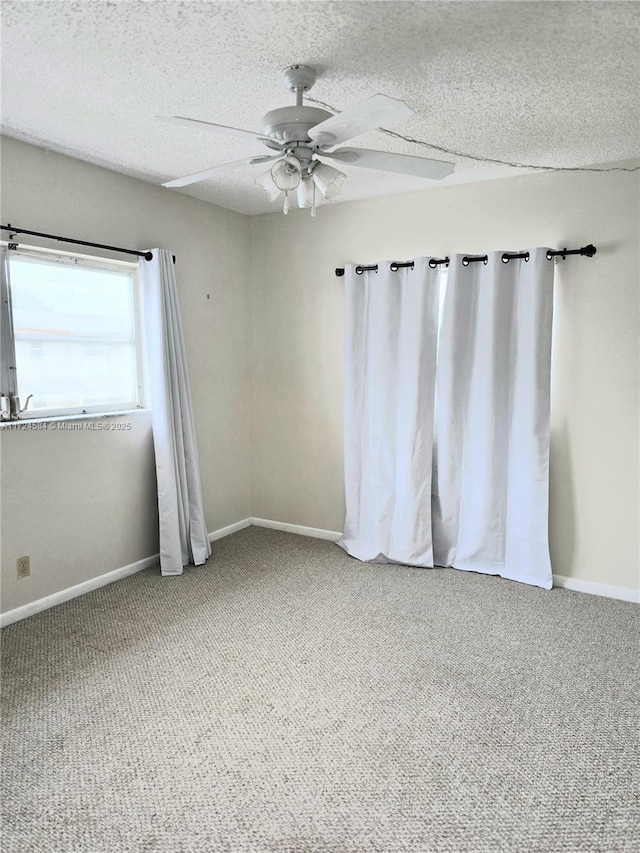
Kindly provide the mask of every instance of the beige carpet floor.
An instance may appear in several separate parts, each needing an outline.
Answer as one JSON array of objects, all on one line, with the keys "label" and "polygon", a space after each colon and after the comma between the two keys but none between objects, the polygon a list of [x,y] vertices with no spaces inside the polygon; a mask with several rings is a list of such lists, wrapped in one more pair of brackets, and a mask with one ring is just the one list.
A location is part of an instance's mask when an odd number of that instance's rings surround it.
[{"label": "beige carpet floor", "polygon": [[563,590],[545,591],[484,575],[358,563],[331,543],[252,527],[215,544],[209,564],[165,580],[151,569],[3,629],[3,852],[35,851],[265,853],[427,852],[640,851],[638,820],[638,634],[640,607]]}]

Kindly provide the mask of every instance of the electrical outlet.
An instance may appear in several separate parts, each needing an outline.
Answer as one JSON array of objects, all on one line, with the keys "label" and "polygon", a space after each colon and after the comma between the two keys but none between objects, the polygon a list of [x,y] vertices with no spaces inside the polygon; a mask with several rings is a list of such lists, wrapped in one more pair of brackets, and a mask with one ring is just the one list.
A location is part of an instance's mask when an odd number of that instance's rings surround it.
[{"label": "electrical outlet", "polygon": [[16,562],[17,566],[17,578],[25,578],[30,576],[30,556],[23,556],[18,558]]}]

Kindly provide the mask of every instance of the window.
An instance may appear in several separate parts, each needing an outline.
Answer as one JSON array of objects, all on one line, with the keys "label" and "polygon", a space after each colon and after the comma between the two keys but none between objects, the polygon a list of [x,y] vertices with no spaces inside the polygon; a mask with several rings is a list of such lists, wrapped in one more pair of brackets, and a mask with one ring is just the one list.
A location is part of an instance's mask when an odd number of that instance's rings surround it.
[{"label": "window", "polygon": [[0,382],[4,409],[8,398],[17,396],[24,410],[20,418],[111,412],[143,407],[143,367],[139,285],[136,264],[72,255],[61,252],[50,253],[21,247],[4,253],[2,284],[2,353]]}]

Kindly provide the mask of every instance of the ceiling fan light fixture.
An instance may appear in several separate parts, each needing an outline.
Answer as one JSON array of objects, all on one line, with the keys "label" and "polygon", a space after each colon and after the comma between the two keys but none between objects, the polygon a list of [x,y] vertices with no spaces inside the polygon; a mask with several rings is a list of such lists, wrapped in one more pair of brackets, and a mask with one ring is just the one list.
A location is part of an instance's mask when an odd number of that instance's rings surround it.
[{"label": "ceiling fan light fixture", "polygon": [[292,154],[288,154],[275,162],[271,168],[270,172],[274,185],[281,191],[288,192],[296,189],[301,182],[302,174],[302,164],[299,158]]},{"label": "ceiling fan light fixture", "polygon": [[304,178],[297,187],[297,201],[298,207],[302,209],[312,207],[314,206],[315,198],[315,185],[310,178]]},{"label": "ceiling fan light fixture", "polygon": [[324,163],[319,163],[314,169],[312,175],[313,181],[323,198],[327,200],[333,198],[338,195],[347,176],[338,170]]},{"label": "ceiling fan light fixture", "polygon": [[256,185],[265,191],[271,202],[277,200],[281,192],[275,183],[271,174],[270,168],[256,179]]}]

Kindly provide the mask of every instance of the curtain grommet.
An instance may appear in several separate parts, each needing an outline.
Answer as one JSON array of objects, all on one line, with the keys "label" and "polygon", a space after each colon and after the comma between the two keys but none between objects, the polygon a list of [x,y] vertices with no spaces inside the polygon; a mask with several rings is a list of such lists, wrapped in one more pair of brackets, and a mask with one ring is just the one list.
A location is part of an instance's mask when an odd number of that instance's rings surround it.
[{"label": "curtain grommet", "polygon": [[507,253],[503,253],[501,257],[501,261],[506,264],[513,259],[523,259],[527,263],[530,258],[530,254],[528,251],[523,253],[513,253],[511,254]]},{"label": "curtain grommet", "polygon": [[466,267],[467,266],[468,266],[470,262],[468,257],[464,256],[461,261],[462,265]]}]

